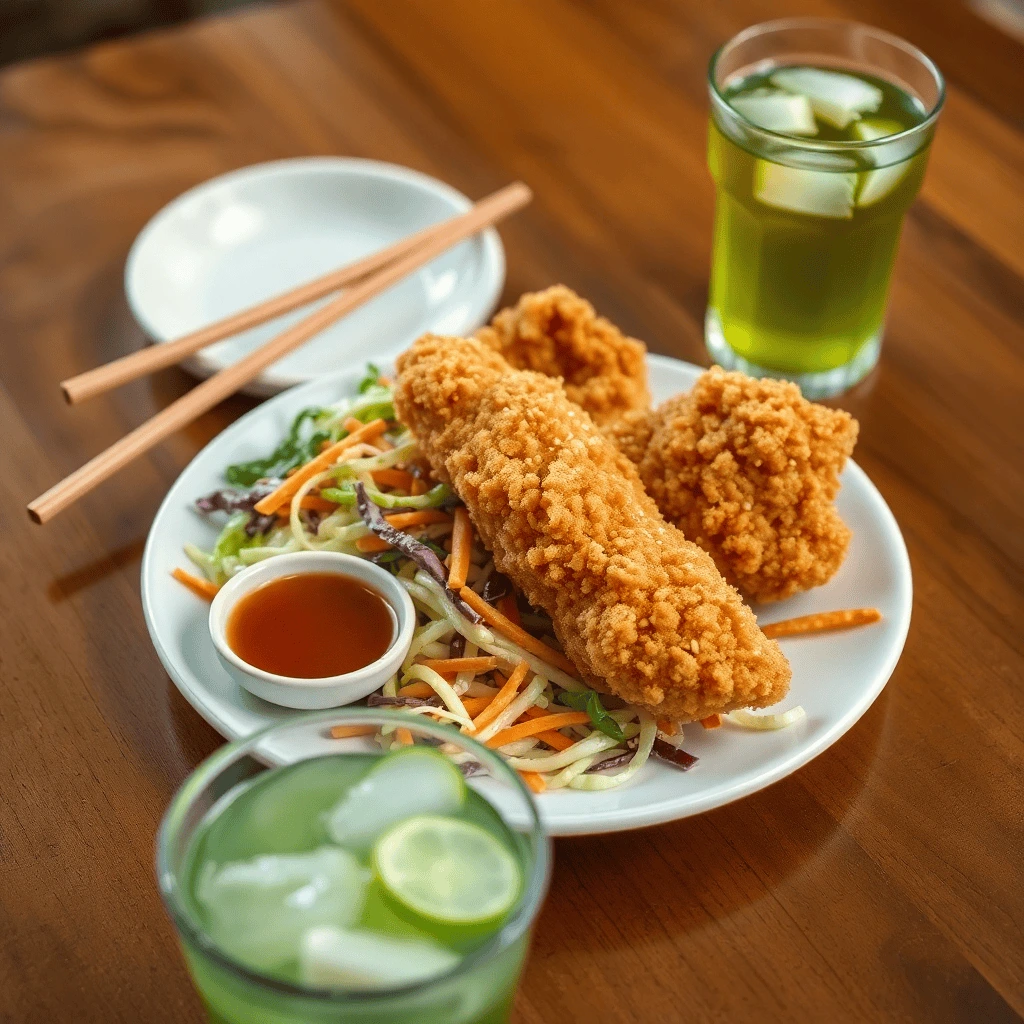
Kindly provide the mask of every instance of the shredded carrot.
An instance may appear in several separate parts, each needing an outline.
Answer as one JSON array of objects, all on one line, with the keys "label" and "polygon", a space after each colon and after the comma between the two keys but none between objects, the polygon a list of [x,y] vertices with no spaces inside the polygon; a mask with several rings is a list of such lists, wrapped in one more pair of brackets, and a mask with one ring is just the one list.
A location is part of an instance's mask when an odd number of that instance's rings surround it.
[{"label": "shredded carrot", "polygon": [[656,724],[659,731],[671,736],[676,734],[678,731],[678,723],[674,721],[666,719],[658,719]]},{"label": "shredded carrot", "polygon": [[468,571],[470,566],[473,537],[472,525],[467,510],[460,506],[454,510],[454,524],[451,538],[452,552],[449,562],[448,588],[456,592],[466,585]]},{"label": "shredded carrot", "polygon": [[421,478],[415,477],[410,490],[411,495],[415,496],[419,496],[426,493],[428,489],[426,482]]},{"label": "shredded carrot", "polygon": [[[285,478],[291,477],[298,472],[301,467],[296,466],[286,471]],[[329,445],[330,442],[325,440],[325,442],[321,446],[321,451],[325,450],[324,449],[324,445]]]},{"label": "shredded carrot", "polygon": [[875,622],[881,619],[881,612],[875,608],[859,608],[861,609],[840,610],[813,614],[768,624],[762,627],[764,635],[771,638],[840,629],[844,629]]},{"label": "shredded carrot", "polygon": [[471,718],[475,717],[481,713],[494,699],[494,697],[486,696],[480,697],[462,697],[462,703]]},{"label": "shredded carrot", "polygon": [[539,773],[524,771],[520,771],[521,777],[531,791],[538,794],[544,792],[547,787],[546,781]]},{"label": "shredded carrot", "polygon": [[281,505],[290,500],[303,484],[318,473],[330,468],[345,451],[363,441],[376,437],[386,429],[387,424],[382,418],[365,425],[359,424],[359,428],[344,438],[332,444],[289,477],[270,494],[261,499],[255,506],[255,510],[262,515],[274,514]]},{"label": "shredded carrot", "polygon": [[720,714],[715,713],[700,720],[701,725],[706,729],[712,729],[719,728],[722,724],[722,719]]},{"label": "shredded carrot", "polygon": [[536,735],[541,732],[551,731],[574,725],[581,725],[590,721],[589,715],[585,712],[567,712],[560,714],[556,714],[517,724],[502,730],[485,742],[487,746],[496,748],[520,739],[528,738]]},{"label": "shredded carrot", "polygon": [[217,585],[209,581],[195,576],[180,568],[175,568],[172,572],[173,577],[191,590],[198,596],[211,602],[216,595],[219,589]]},{"label": "shredded carrot", "polygon": [[413,737],[411,731],[405,727],[398,727],[396,730],[396,738],[401,745],[413,745]]},{"label": "shredded carrot", "polygon": [[440,509],[427,508],[429,509],[416,510],[385,515],[389,524],[399,529],[406,529],[414,526],[429,525],[436,523],[446,523],[451,521],[450,516]]},{"label": "shredded carrot", "polygon": [[369,534],[359,538],[355,541],[355,545],[359,551],[366,553],[373,553],[385,551],[390,549],[392,545],[383,539],[373,534]]},{"label": "shredded carrot", "polygon": [[399,488],[407,491],[411,489],[413,478],[407,471],[391,468],[386,468],[372,471],[370,475],[378,486],[387,486]]},{"label": "shredded carrot", "polygon": [[[305,495],[300,502],[300,508],[329,513],[336,511],[338,507],[337,503],[328,500],[316,495]],[[279,517],[286,518],[290,515],[290,502],[279,508],[276,513]]]},{"label": "shredded carrot", "polygon": [[544,708],[534,705],[528,708],[520,720],[524,718],[535,718],[549,716],[555,713],[548,708]]},{"label": "shredded carrot", "polygon": [[[429,525],[434,523],[450,521],[450,516],[438,509],[424,509],[390,515],[386,517],[389,524],[399,529],[405,529],[417,526]],[[389,543],[376,535],[370,534],[357,539],[355,543],[357,549],[363,552],[378,552],[388,550],[393,546]]]},{"label": "shredded carrot", "polygon": [[[551,708],[541,708],[535,705],[527,709],[514,724],[518,725],[531,720],[547,718],[565,713],[560,709],[556,711]],[[549,734],[556,738],[554,742],[548,741],[544,733],[537,736],[559,749],[564,749],[575,741],[563,736],[549,726]],[[543,723],[546,727],[550,723]]]},{"label": "shredded carrot", "polygon": [[376,439],[375,444],[384,452],[393,450],[395,446],[383,436],[382,436]]},{"label": "shredded carrot", "polygon": [[515,643],[549,663],[561,669],[574,677],[579,677],[575,667],[567,657],[551,648],[533,636],[485,601],[469,587],[465,586],[460,590],[460,595],[467,604],[483,618],[486,622]]},{"label": "shredded carrot", "polygon": [[342,725],[331,727],[330,734],[332,738],[339,739],[362,736],[371,735],[377,732],[377,726]]},{"label": "shredded carrot", "polygon": [[535,705],[528,708],[518,720],[516,724],[529,720],[551,716],[564,713],[560,707],[556,710],[552,710],[553,705],[545,709]]},{"label": "shredded carrot", "polygon": [[489,704],[473,721],[471,728],[467,727],[466,731],[476,733],[488,725],[510,704],[517,694],[519,688],[527,676],[529,667],[525,661],[520,661],[516,667]]},{"label": "shredded carrot", "polygon": [[385,387],[391,386],[392,382],[388,376],[382,375],[378,377],[378,384]]},{"label": "shredded carrot", "polygon": [[435,692],[431,686],[425,682],[421,681],[415,681],[400,688],[397,692],[398,696],[426,698],[435,695]]},{"label": "shredded carrot", "polygon": [[348,417],[343,422],[343,427],[350,435],[358,431],[363,425],[359,420],[353,417]]},{"label": "shredded carrot", "polygon": [[489,656],[485,657],[470,657],[439,659],[427,659],[421,663],[439,673],[456,673],[464,671],[479,673],[490,671],[496,668],[499,660],[495,657]]},{"label": "shredded carrot", "polygon": [[496,607],[511,622],[517,626],[521,626],[521,619],[517,602],[514,594],[509,593],[498,599]]},{"label": "shredded carrot", "polygon": [[554,730],[548,730],[537,734],[537,738],[559,751],[564,750],[573,745],[575,741]]},{"label": "shredded carrot", "polygon": [[[553,729],[547,728],[545,732],[537,733],[537,738],[558,750],[564,750],[577,741],[567,737]],[[515,724],[520,724],[525,721],[548,718],[563,713],[559,711],[553,711],[549,708],[541,708],[535,705],[527,709],[523,716]],[[549,726],[548,722],[543,722],[542,726]]]}]

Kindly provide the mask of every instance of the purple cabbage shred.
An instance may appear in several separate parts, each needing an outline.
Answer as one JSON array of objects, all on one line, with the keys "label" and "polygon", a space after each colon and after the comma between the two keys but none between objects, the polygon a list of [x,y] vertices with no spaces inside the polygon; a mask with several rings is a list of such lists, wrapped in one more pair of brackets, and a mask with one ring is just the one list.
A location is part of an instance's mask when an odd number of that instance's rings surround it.
[{"label": "purple cabbage shred", "polygon": [[409,534],[390,525],[379,506],[370,499],[363,484],[358,482],[355,487],[357,509],[364,522],[371,531],[410,558],[444,589],[447,597],[463,616],[473,623],[480,623],[481,617],[447,586],[447,573],[438,556],[427,546]]},{"label": "purple cabbage shred", "polygon": [[246,535],[251,537],[268,532],[276,522],[275,515],[261,515],[255,512],[255,504],[275,489],[277,485],[274,481],[260,482],[248,490],[225,488],[199,498],[194,503],[194,507],[205,516],[220,511],[231,513],[242,511],[251,513],[251,517],[245,528]]}]

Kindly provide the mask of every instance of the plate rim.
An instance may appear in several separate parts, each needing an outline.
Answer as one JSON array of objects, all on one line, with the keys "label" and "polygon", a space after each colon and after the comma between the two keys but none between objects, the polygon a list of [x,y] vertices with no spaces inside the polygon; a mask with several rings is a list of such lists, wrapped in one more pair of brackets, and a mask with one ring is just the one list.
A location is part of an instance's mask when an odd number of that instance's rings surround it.
[{"label": "plate rim", "polygon": [[[905,647],[913,610],[913,582],[911,565],[904,538],[893,513],[867,474],[850,458],[843,473],[855,477],[893,542],[899,564],[894,567],[900,590],[899,615],[892,619],[899,640],[891,645],[882,668],[876,672],[872,685],[863,689],[852,706],[812,743],[801,744],[772,767],[752,777],[696,794],[691,793],[652,804],[589,811],[585,824],[571,827],[550,820],[549,801],[554,794],[538,798],[542,819],[550,834],[565,837],[628,831],[671,822],[703,813],[757,793],[796,772],[833,745],[855,725],[877,699],[889,681]],[[227,740],[236,738],[236,732],[189,686],[158,636],[153,613],[154,598],[149,585],[156,553],[158,526],[165,515],[172,514],[170,497],[181,477],[204,455],[209,447],[228,435],[240,434],[273,403],[299,397],[301,391],[328,384],[334,378],[351,377],[353,369],[334,370],[256,406],[209,440],[179,473],[160,505],[150,527],[140,568],[140,587],[144,619],[159,660],[179,692],[202,719]],[[649,366],[690,374],[706,369],[671,357],[650,353],[646,356]]]},{"label": "plate rim", "polygon": [[[133,240],[125,260],[123,275],[123,288],[130,312],[150,344],[163,344],[175,339],[167,331],[161,330],[145,311],[137,293],[140,260],[147,246],[153,244],[153,237],[192,200],[206,192],[222,188],[239,181],[300,176],[320,170],[327,170],[343,176],[365,174],[416,188],[440,197],[451,205],[454,216],[464,212],[474,204],[470,198],[450,184],[413,168],[371,158],[323,155],[290,157],[245,165],[211,177],[190,187],[170,200],[152,215]],[[496,228],[492,226],[478,234],[482,247],[480,263],[484,285],[480,289],[480,298],[469,311],[466,333],[473,331],[488,318],[497,306],[506,278],[506,262],[503,244]],[[270,366],[244,389],[247,394],[263,397],[271,397],[289,388],[320,379],[323,375],[305,376],[283,373]],[[181,366],[198,377],[208,377],[222,369],[224,364],[200,351],[182,361]]]}]

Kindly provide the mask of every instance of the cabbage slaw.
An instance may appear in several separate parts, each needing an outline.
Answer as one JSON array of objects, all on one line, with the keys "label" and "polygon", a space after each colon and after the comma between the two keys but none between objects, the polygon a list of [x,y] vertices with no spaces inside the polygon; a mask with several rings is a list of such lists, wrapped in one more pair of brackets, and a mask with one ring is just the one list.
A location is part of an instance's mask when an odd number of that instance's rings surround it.
[{"label": "cabbage slaw", "polygon": [[[187,544],[184,552],[211,583],[218,586],[260,560],[299,550],[336,551],[373,560],[394,573],[413,599],[418,621],[405,663],[374,698],[412,716],[424,714],[452,724],[485,744],[508,728],[586,706],[588,721],[568,725],[496,747],[537,792],[547,789],[604,790],[632,781],[662,742],[680,747],[683,729],[676,723],[657,722],[645,709],[628,705],[605,708],[601,700],[622,703],[597,694],[552,661],[565,659],[549,617],[512,590],[517,617],[521,608],[523,626],[551,655],[551,661],[482,622],[472,622],[450,598],[457,597],[412,558],[378,539],[357,508],[357,483],[385,515],[412,520],[402,530],[449,563],[453,520],[450,511],[460,503],[450,487],[431,478],[430,468],[409,431],[395,417],[391,388],[372,365],[356,396],[326,408],[302,410],[278,449],[269,458],[227,467],[227,481],[252,484],[253,492],[219,492],[196,503],[207,519],[231,508],[211,551]],[[371,442],[356,443],[326,469],[307,478],[274,516],[260,516],[251,506],[327,446],[347,437],[353,420],[363,424],[385,419],[384,431]],[[478,596],[498,576],[491,556],[474,535],[465,583]],[[483,714],[522,662],[523,681],[513,699],[496,714]],[[734,725],[752,729],[779,728],[800,717],[794,710],[784,724],[775,716],[726,716]],[[438,672],[429,663],[483,657],[495,666],[478,671]],[[380,746],[387,751],[412,741],[409,731],[391,726],[375,734]],[[279,475],[253,479],[253,473],[269,468]]]}]

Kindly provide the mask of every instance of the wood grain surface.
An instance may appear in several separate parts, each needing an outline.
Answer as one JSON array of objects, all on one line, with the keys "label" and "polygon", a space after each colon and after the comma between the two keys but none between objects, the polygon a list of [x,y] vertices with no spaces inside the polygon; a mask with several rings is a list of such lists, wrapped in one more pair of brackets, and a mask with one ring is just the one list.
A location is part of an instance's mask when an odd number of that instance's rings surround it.
[{"label": "wood grain surface", "polygon": [[555,876],[517,1001],[516,1023],[821,1021],[1006,1022],[1024,1017],[1024,886],[1022,880],[1024,593],[1024,50],[953,0],[720,0],[509,0],[352,0],[267,7],[9,69],[0,74],[0,857],[0,1022],[189,1022],[203,1019],[155,891],[152,863],[153,832],[175,787],[221,741],[180,698],[155,657],[141,615],[137,574],[147,527],[166,489],[194,452],[252,403],[238,398],[219,406],[44,529],[28,523],[24,503],[190,387],[190,378],[172,369],[77,409],[64,406],[56,381],[144,344],[122,298],[122,266],[133,236],[162,204],[200,180],[247,163],[303,154],[349,154],[399,162],[441,177],[476,198],[519,176],[537,191],[534,205],[503,228],[509,266],[506,297],[564,280],[653,350],[706,363],[702,342],[713,198],[705,163],[705,69],[712,50],[745,25],[789,13],[840,14],[885,26],[927,49],[951,84],[922,195],[906,220],[881,367],[842,403],[862,422],[857,458],[893,508],[907,540],[915,576],[915,614],[904,656],[883,695],[853,731],[805,769],[759,795],[692,820],[629,834],[557,842]]}]

